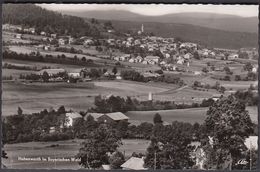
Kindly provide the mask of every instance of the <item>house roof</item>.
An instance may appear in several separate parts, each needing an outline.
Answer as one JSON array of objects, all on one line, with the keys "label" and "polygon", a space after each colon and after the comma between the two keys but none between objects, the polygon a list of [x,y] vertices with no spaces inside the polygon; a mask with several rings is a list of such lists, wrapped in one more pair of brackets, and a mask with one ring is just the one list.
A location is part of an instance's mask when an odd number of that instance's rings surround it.
[{"label": "house roof", "polygon": [[106,115],[112,119],[116,121],[118,120],[122,120],[129,119],[127,116],[120,112],[116,112],[112,113],[107,113]]},{"label": "house roof", "polygon": [[45,71],[46,72],[49,74],[54,75],[52,74],[57,74],[63,72],[65,72],[65,69],[60,68],[58,69],[44,69],[38,72],[38,74],[42,75]]},{"label": "house roof", "polygon": [[249,149],[250,149],[250,145],[251,143],[251,148],[258,149],[258,136],[249,136],[249,138],[246,138],[245,143],[246,147]]},{"label": "house roof", "polygon": [[148,60],[156,60],[160,58],[161,57],[155,56],[146,56],[145,59]]},{"label": "house roof", "polygon": [[130,159],[125,162],[125,163],[120,166],[123,168],[125,168],[133,170],[144,170],[147,168],[144,168],[144,160],[142,158],[132,157]]},{"label": "house roof", "polygon": [[144,74],[143,72],[143,76],[147,78],[148,77],[159,77],[161,75],[156,73],[145,72]]},{"label": "house roof", "polygon": [[87,117],[91,115],[94,119],[95,121],[100,117],[104,115],[103,113],[88,113],[84,116],[84,120],[87,120]]},{"label": "house roof", "polygon": [[77,118],[81,118],[82,117],[79,113],[75,112],[68,112],[70,113],[66,113],[66,117],[69,117],[73,119]]},{"label": "house roof", "polygon": [[84,69],[80,68],[77,68],[79,69],[72,69],[68,70],[68,73],[79,73]]}]

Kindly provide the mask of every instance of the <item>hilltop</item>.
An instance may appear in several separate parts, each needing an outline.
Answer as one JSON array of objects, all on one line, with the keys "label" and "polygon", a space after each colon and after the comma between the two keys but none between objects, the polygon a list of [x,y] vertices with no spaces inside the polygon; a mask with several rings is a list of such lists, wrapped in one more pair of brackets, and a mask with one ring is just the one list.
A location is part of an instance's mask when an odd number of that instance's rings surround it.
[{"label": "hilltop", "polygon": [[187,24],[169,23],[142,22],[119,21],[113,20],[111,24],[120,31],[125,32],[129,30],[134,32],[140,30],[141,25],[144,24],[145,32],[149,33],[153,33],[158,36],[167,37],[179,37],[184,40],[197,43],[211,47],[237,49],[244,47],[257,47],[258,45],[257,41],[258,37],[256,33],[237,32],[233,32],[214,29]]},{"label": "hilltop", "polygon": [[[56,33],[59,35],[69,35],[76,38],[82,36],[102,37],[107,36],[105,24],[109,22],[108,20],[95,19],[95,22],[91,22],[93,17],[104,18],[111,20],[113,27],[116,31],[115,35],[119,32],[125,32],[132,31],[136,32],[140,30],[141,24],[144,24],[146,33],[153,33],[157,36],[168,37],[179,37],[184,40],[201,44],[211,47],[236,49],[244,47],[258,47],[258,37],[256,33],[228,31],[217,29],[213,29],[208,27],[204,27],[196,25],[179,23],[170,23],[169,19],[174,18],[179,21],[194,21],[198,24],[203,22],[214,25],[218,25],[217,21],[221,20],[230,21],[228,26],[236,28],[243,28],[241,27],[236,27],[233,21],[237,20],[241,21],[235,23],[242,23],[246,26],[253,26],[251,25],[247,25],[241,17],[230,15],[222,15],[212,14],[207,16],[201,13],[196,13],[170,14],[162,16],[154,17],[143,16],[125,11],[100,11],[79,13],[63,14],[45,9],[35,5],[29,4],[5,4],[3,7],[3,24],[7,23],[32,27],[36,27],[36,32],[41,30],[50,33]],[[210,23],[208,20],[214,17],[215,21]],[[158,20],[162,23],[153,22]],[[88,18],[80,18],[84,16]],[[130,21],[123,21],[124,19]],[[255,29],[256,27],[249,27]],[[70,16],[72,15],[78,15],[76,16]]]},{"label": "hilltop", "polygon": [[175,13],[157,16],[147,16],[127,11],[119,10],[108,10],[106,11],[96,10],[94,11],[86,11],[82,12],[68,11],[62,11],[62,13],[86,18],[93,18],[107,20],[133,21],[142,22],[150,22],[171,23],[175,23],[188,24],[215,29],[227,31],[237,32],[241,32],[258,33],[258,17],[242,17],[234,15],[221,14],[213,13],[200,13],[196,12],[184,13]]},{"label": "hilltop", "polygon": [[7,23],[15,25],[20,25],[23,27],[34,27],[36,30],[36,32],[43,31],[50,33],[56,33],[60,35],[64,35],[69,34],[74,37],[86,36],[88,35],[95,36],[99,36],[101,28],[99,25],[93,24],[86,21],[79,17],[71,16],[67,15],[63,15],[57,12],[47,10],[38,6],[31,4],[3,4],[3,24]]}]

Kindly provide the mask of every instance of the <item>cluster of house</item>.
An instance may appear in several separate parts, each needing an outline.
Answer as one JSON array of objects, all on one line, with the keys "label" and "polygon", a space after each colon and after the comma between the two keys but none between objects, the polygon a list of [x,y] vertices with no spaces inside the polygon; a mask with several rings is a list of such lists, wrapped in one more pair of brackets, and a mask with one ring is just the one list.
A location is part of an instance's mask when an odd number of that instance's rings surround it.
[{"label": "cluster of house", "polygon": [[78,79],[84,79],[84,81],[88,81],[92,80],[85,74],[89,71],[85,68],[81,68],[77,69],[66,70],[62,68],[58,68],[54,69],[43,69],[35,73],[38,74],[36,75],[43,76],[43,75],[46,71],[49,77],[49,81],[57,82],[62,81],[64,81],[64,77],[63,79],[59,74],[66,73],[68,73],[67,74],[69,78]]},{"label": "cluster of house", "polygon": [[66,113],[66,116],[67,120],[65,125],[68,127],[74,126],[73,125],[76,119],[81,118],[85,119],[86,121],[89,116],[92,116],[95,121],[102,123],[117,123],[121,121],[128,121],[129,117],[120,112],[106,113],[87,113],[83,118],[79,113],[75,112],[68,112],[70,113]]},{"label": "cluster of house", "polygon": [[16,31],[26,33],[35,34],[35,28],[31,27],[23,27],[19,25],[3,24],[2,26],[2,30],[6,31],[5,30],[9,31],[18,32]]},{"label": "cluster of house", "polygon": [[[257,49],[251,48],[242,48],[238,50],[215,48],[214,49],[202,48],[199,44],[188,42],[181,42],[172,38],[166,38],[155,36],[146,36],[140,35],[144,32],[144,28],[142,24],[139,36],[133,36],[129,35],[125,38],[121,38],[115,39],[111,38],[105,39],[97,39],[90,37],[85,36],[76,39],[69,35],[65,36],[59,36],[55,33],[47,33],[43,31],[39,34],[44,37],[41,39],[44,44],[37,46],[36,48],[47,50],[50,50],[51,46],[50,43],[54,41],[59,45],[69,45],[74,43],[81,44],[87,46],[91,46],[97,41],[103,45],[128,48],[130,50],[137,47],[144,50],[145,54],[150,54],[145,56],[129,54],[125,54],[120,56],[112,57],[113,60],[120,61],[126,61],[132,63],[140,63],[144,64],[157,65],[161,66],[163,70],[175,71],[178,68],[175,66],[180,66],[184,65],[189,66],[195,54],[202,58],[213,58],[221,60],[233,60],[239,58],[239,52],[246,52],[250,56],[258,54]],[[15,30],[22,31],[26,33],[34,34],[36,29],[32,28],[24,28],[21,26],[7,24],[3,24],[3,30]],[[16,38],[22,39],[22,34],[16,34]],[[160,52],[160,56],[156,55],[151,55]]]}]

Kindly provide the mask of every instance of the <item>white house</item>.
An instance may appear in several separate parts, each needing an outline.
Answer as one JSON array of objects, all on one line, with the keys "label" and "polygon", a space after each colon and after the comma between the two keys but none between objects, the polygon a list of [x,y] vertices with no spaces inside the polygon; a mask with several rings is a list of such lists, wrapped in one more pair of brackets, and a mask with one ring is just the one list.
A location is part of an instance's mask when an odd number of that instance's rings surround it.
[{"label": "white house", "polygon": [[66,113],[66,120],[67,118],[65,125],[65,126],[69,127],[73,126],[73,124],[77,118],[82,118],[82,117],[79,113],[75,112],[68,112],[70,113]]},{"label": "white house", "polygon": [[132,58],[128,61],[131,63],[135,63],[137,61],[133,58]]},{"label": "white house", "polygon": [[41,34],[39,35],[46,36],[46,32],[43,31],[39,33]]},{"label": "white house", "polygon": [[143,59],[147,60],[145,61],[154,62],[156,65],[159,61],[160,57],[156,56],[147,56]]},{"label": "white house", "polygon": [[58,75],[56,74],[66,72],[65,69],[59,68],[57,69],[44,69],[36,73],[39,75],[43,75],[44,72],[47,72],[49,76]]},{"label": "white house", "polygon": [[147,168],[144,168],[144,158],[131,157],[130,159],[129,159],[123,164],[120,166],[124,169],[122,170],[147,170]]},{"label": "white house", "polygon": [[238,58],[238,54],[230,54],[228,57],[229,60],[233,60]]},{"label": "white house", "polygon": [[253,74],[254,73],[257,73],[258,69],[257,65],[256,67],[255,65],[252,69]]},{"label": "white house", "polygon": [[137,56],[136,59],[137,62],[139,63],[143,61],[143,58],[141,56]]},{"label": "white house", "polygon": [[65,45],[65,39],[61,38],[59,39],[58,40],[59,45]]},{"label": "white house", "polygon": [[22,38],[22,34],[17,34],[16,33],[15,38],[20,39]]},{"label": "white house", "polygon": [[185,60],[184,59],[184,58],[180,57],[182,56],[179,56],[177,62],[177,64],[179,64],[183,65]]},{"label": "white house", "polygon": [[116,74],[116,78],[117,80],[121,80],[122,78],[121,74],[119,72],[117,73]]}]

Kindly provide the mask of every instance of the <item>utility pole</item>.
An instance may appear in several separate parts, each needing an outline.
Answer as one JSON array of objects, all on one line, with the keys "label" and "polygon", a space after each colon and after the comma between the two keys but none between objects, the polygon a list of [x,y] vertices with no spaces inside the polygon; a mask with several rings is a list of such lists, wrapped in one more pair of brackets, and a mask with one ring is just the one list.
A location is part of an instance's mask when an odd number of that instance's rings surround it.
[{"label": "utility pole", "polygon": [[252,144],[250,140],[250,170],[252,170]]},{"label": "utility pole", "polygon": [[157,159],[156,161],[157,156],[156,158],[157,152],[155,152],[154,159],[154,170],[156,170],[156,163]]}]

